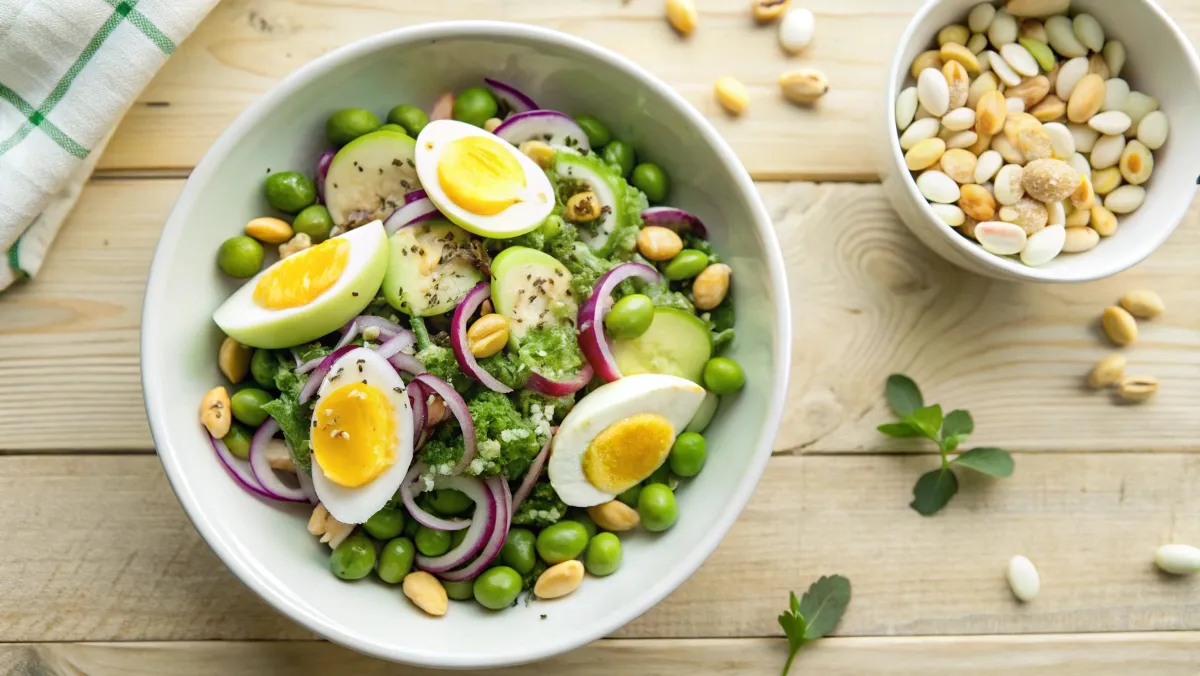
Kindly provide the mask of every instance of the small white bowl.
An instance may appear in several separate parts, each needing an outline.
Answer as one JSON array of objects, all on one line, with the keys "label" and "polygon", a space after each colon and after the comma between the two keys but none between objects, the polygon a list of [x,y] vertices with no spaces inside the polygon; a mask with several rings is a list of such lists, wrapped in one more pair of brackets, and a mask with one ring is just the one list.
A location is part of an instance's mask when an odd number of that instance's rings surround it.
[{"label": "small white bowl", "polygon": [[[747,502],[769,458],[787,390],[791,322],[783,264],[771,220],[737,157],[704,118],[672,89],[626,59],[575,37],[527,25],[487,22],[425,24],[369,37],[315,60],[272,88],[226,130],[192,173],[164,230],[153,259],[143,312],[142,379],[149,422],[167,477],[196,529],[235,575],[278,610],[325,638],[375,657],[433,667],[482,668],[532,661],[560,653],[605,636],[642,614],[685,581],[715,548]],[[491,612],[474,603],[454,603],[445,618],[425,617],[396,588],[371,579],[347,584],[329,573],[329,549],[305,531],[309,507],[264,502],[243,492],[218,462],[197,417],[204,392],[224,381],[215,365],[220,333],[210,315],[234,287],[214,265],[219,244],[268,211],[261,188],[267,169],[313,172],[328,114],[348,105],[384,112],[397,103],[430,104],[439,94],[477,84],[488,75],[520,87],[544,105],[599,116],[643,155],[662,165],[673,178],[672,201],[705,219],[715,248],[733,268],[738,337],[730,353],[745,369],[747,387],[724,399],[708,437],[708,467],[678,491],[680,520],[669,532],[625,534],[622,569],[604,579],[588,576],[581,588],[565,598]]]},{"label": "small white bowl", "polygon": [[1200,167],[1200,127],[1190,122],[1200,111],[1200,62],[1190,41],[1153,0],[1073,0],[1070,11],[1091,13],[1101,22],[1109,39],[1119,39],[1127,47],[1128,61],[1121,75],[1135,89],[1158,99],[1171,121],[1171,135],[1165,147],[1155,152],[1155,167],[1145,203],[1135,213],[1121,217],[1118,231],[1089,252],[1061,255],[1043,267],[1028,267],[1016,259],[992,255],[939,219],[916,187],[899,146],[894,101],[905,86],[914,57],[936,45],[936,34],[945,25],[966,23],[967,15],[981,0],[930,0],[918,11],[901,38],[890,67],[883,120],[887,149],[882,168],[882,180],[885,193],[905,224],[924,243],[947,260],[967,270],[990,277],[1012,281],[1081,282],[1108,277],[1138,264],[1159,247],[1183,219],[1195,196]]}]

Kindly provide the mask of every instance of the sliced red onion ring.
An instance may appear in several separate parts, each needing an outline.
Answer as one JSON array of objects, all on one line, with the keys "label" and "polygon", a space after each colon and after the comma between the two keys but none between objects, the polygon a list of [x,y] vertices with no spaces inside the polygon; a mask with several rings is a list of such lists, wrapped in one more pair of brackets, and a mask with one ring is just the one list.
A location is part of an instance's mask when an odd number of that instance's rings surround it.
[{"label": "sliced red onion ring", "polygon": [[641,212],[641,216],[646,225],[664,227],[680,234],[690,232],[701,238],[707,238],[707,229],[699,218],[686,211],[672,207],[659,206],[649,208]]},{"label": "sliced red onion ring", "polygon": [[404,205],[397,209],[388,217],[384,223],[386,233],[390,236],[400,229],[432,218],[441,214],[428,198],[424,197]]},{"label": "sliced red onion ring", "polygon": [[451,471],[451,475],[458,475],[467,467],[475,457],[477,440],[476,431],[465,400],[445,381],[427,372],[416,376],[415,380],[443,399],[446,406],[458,421],[464,437],[464,451],[461,459]]},{"label": "sliced red onion ring", "polygon": [[594,376],[594,370],[590,363],[585,363],[575,376],[565,380],[559,381],[551,380],[535,372],[530,375],[525,384],[526,388],[547,396],[556,397],[564,396],[575,393],[587,385]]},{"label": "sliced red onion ring", "polygon": [[538,105],[528,96],[513,86],[491,78],[484,78],[485,82],[491,90],[495,97],[506,105],[513,115],[539,109]]},{"label": "sliced red onion ring", "polygon": [[429,469],[425,464],[419,463],[413,465],[401,483],[400,490],[402,501],[412,516],[418,523],[434,530],[447,531],[461,530],[469,527],[472,523],[472,519],[445,519],[426,512],[415,502],[415,496],[424,490],[414,492],[413,488],[416,482],[420,480],[420,475]]},{"label": "sliced red onion ring", "polygon": [[465,581],[475,578],[492,563],[499,553],[507,537],[511,521],[512,507],[512,497],[507,481],[502,477],[497,476],[486,479],[486,484],[493,496],[499,496],[497,503],[499,507],[496,521],[490,537],[477,558],[465,567],[437,574],[442,579],[448,581]]},{"label": "sliced red onion ring", "polygon": [[298,467],[297,478],[301,489],[304,493],[310,504],[315,505],[321,502],[315,491],[311,476]]},{"label": "sliced red onion ring", "polygon": [[484,301],[491,297],[491,285],[483,281],[466,294],[453,313],[450,332],[450,341],[459,367],[470,377],[478,381],[494,392],[509,393],[514,390],[498,380],[479,365],[471,351],[467,337],[467,322]]},{"label": "sliced red onion ring", "polygon": [[359,315],[338,330],[343,334],[334,348],[339,348],[348,345],[364,331],[369,328],[376,328],[379,332],[379,340],[386,341],[398,335],[406,333],[412,335],[410,331],[383,317],[371,315]]},{"label": "sliced red onion ring", "polygon": [[235,457],[223,441],[209,434],[211,443],[219,459],[226,469],[242,488],[253,494],[270,499],[275,499],[264,490],[255,478],[247,462]]},{"label": "sliced red onion ring", "polygon": [[550,438],[546,443],[532,462],[512,500],[512,511],[514,515],[517,509],[529,495],[541,474],[552,444],[554,431]]},{"label": "sliced red onion ring", "polygon": [[398,352],[387,359],[397,371],[411,375],[419,375],[427,372],[423,364],[413,356],[403,352]]},{"label": "sliced red onion ring", "polygon": [[428,411],[427,404],[428,394],[423,387],[420,382],[414,381],[408,385],[407,391],[413,418],[414,442],[418,440],[428,425]]},{"label": "sliced red onion ring", "polygon": [[514,145],[533,139],[543,141],[551,145],[564,146],[582,151],[590,151],[590,145],[586,134],[572,118],[562,113],[549,110],[534,110],[511,116],[494,131],[496,135]]},{"label": "sliced red onion ring", "polygon": [[489,540],[501,518],[507,520],[507,516],[501,513],[500,497],[495,495],[483,480],[472,477],[447,477],[439,476],[434,479],[435,489],[452,489],[460,491],[476,503],[471,521],[460,544],[441,556],[428,557],[418,553],[416,563],[418,567],[432,573],[445,572],[465,564],[482,549]]},{"label": "sliced red onion ring", "polygon": [[418,189],[413,191],[406,193],[404,197],[404,204],[409,204],[411,203],[427,197],[427,192],[423,189]]},{"label": "sliced red onion ring", "polygon": [[636,277],[650,283],[656,283],[660,281],[659,273],[651,267],[639,263],[627,262],[614,267],[598,279],[592,294],[578,312],[578,339],[581,350],[600,377],[607,382],[614,381],[622,377],[612,355],[608,340],[604,333],[603,320],[611,306],[611,295],[616,286],[627,279]]},{"label": "sliced red onion ring", "polygon": [[331,149],[327,149],[320,154],[317,161],[316,180],[315,180],[318,204],[322,203],[324,190],[324,184],[329,167],[336,153]]},{"label": "sliced red onion ring", "polygon": [[249,452],[249,465],[255,478],[269,496],[280,501],[297,502],[307,502],[308,498],[301,488],[288,486],[282,482],[270,465],[267,455],[267,446],[279,429],[278,423],[272,418],[268,417],[258,428],[252,437]]},{"label": "sliced red onion ring", "polygon": [[376,348],[375,352],[386,359],[401,353],[402,350],[415,344],[416,340],[415,335],[406,330],[387,340]]},{"label": "sliced red onion ring", "polygon": [[304,403],[310,399],[317,391],[321,383],[328,374],[332,366],[338,358],[356,347],[349,344],[336,349],[323,359],[318,366],[314,369],[305,383],[299,395],[299,403]]}]

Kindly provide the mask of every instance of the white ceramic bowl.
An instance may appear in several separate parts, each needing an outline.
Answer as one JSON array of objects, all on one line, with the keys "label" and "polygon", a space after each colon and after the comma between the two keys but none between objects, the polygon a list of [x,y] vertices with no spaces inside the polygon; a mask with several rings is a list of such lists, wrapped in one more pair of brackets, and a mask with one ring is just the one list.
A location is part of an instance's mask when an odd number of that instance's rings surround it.
[{"label": "white ceramic bowl", "polygon": [[[715,548],[749,498],[770,455],[786,392],[791,324],[782,259],[771,221],[739,160],[708,123],[673,90],[626,59],[568,35],[524,25],[487,22],[427,24],[375,36],[344,47],[298,70],[261,98],[232,124],[193,172],[162,234],[151,268],[143,314],[142,371],[147,412],[159,454],[175,492],[203,538],[241,580],[280,611],[320,635],[361,652],[406,663],[453,668],[496,666],[545,658],[605,636],[646,611],[686,580]],[[234,287],[213,265],[219,243],[268,210],[260,188],[268,168],[310,171],[322,145],[324,120],[332,111],[353,104],[383,113],[401,101],[429,105],[439,93],[476,84],[487,74],[522,87],[545,106],[599,116],[643,155],[663,165],[673,179],[672,203],[691,209],[709,224],[714,245],[734,268],[738,339],[730,354],[744,366],[748,387],[726,399],[707,436],[710,451],[707,469],[679,491],[680,522],[662,536],[640,533],[625,537],[624,566],[610,578],[590,578],[571,596],[490,613],[473,603],[455,603],[445,617],[433,620],[416,610],[397,589],[372,580],[346,584],[328,572],[329,549],[306,532],[307,508],[259,501],[240,489],[216,460],[198,420],[198,405],[205,391],[223,381],[214,362],[221,335],[209,316]]]},{"label": "white ceramic bowl", "polygon": [[1118,232],[1087,253],[1062,255],[1041,268],[1028,267],[1016,259],[992,255],[938,219],[916,187],[899,148],[894,105],[908,78],[914,57],[935,45],[937,32],[948,24],[965,24],[968,13],[981,0],[930,0],[919,10],[900,40],[891,64],[886,92],[883,135],[888,140],[882,168],[883,187],[894,208],[913,234],[942,257],[967,270],[998,279],[1049,282],[1082,282],[1111,276],[1141,262],[1165,241],[1187,212],[1195,196],[1197,179],[1200,174],[1200,127],[1189,122],[1200,110],[1200,63],[1189,40],[1153,0],[1072,0],[1072,12],[1089,12],[1105,27],[1108,36],[1124,42],[1129,57],[1121,76],[1134,88],[1158,99],[1171,122],[1171,135],[1166,145],[1154,153],[1156,164],[1144,205],[1131,215],[1121,216]]}]

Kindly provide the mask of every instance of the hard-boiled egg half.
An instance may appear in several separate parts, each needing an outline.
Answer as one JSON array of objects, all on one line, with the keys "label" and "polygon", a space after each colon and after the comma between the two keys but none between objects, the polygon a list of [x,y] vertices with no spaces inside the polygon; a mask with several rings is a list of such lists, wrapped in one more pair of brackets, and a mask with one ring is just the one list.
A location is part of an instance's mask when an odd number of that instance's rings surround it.
[{"label": "hard-boiled egg half", "polygon": [[389,249],[386,234],[381,221],[374,221],[280,260],[246,283],[220,306],[213,315],[214,321],[227,335],[247,346],[273,349],[297,345],[317,339],[335,330],[362,312],[377,294],[387,268]]},{"label": "hard-boiled egg half", "polygon": [[549,179],[540,167],[515,147],[491,133],[462,122],[451,120],[438,120],[429,123],[418,135],[415,156],[417,174],[430,200],[450,220],[464,229],[481,236],[497,238],[509,238],[532,231],[549,216],[555,205],[555,194]]},{"label": "hard-boiled egg half", "polygon": [[312,469],[313,486],[321,502],[338,521],[349,524],[363,523],[393,498],[410,466],[413,455],[413,417],[404,383],[388,361],[368,348],[355,348],[336,360],[320,386],[311,421]]},{"label": "hard-boiled egg half", "polygon": [[578,402],[562,422],[553,441],[548,470],[552,486],[561,499],[569,506],[588,507],[606,502],[650,476],[666,460],[676,437],[683,432],[705,399],[705,390],[691,381],[675,376],[656,374],[628,376],[601,386]]}]

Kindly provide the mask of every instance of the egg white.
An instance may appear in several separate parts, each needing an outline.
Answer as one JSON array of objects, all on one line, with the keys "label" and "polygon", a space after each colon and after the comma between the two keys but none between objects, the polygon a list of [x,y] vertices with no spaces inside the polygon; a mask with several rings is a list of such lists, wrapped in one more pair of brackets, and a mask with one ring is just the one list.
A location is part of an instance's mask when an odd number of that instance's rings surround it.
[{"label": "egg white", "polygon": [[363,523],[383,507],[396,493],[413,460],[413,418],[408,397],[401,378],[389,363],[372,350],[365,348],[358,348],[348,352],[336,361],[318,389],[318,400],[314,409],[314,419],[328,394],[339,387],[354,382],[363,382],[382,391],[395,410],[397,445],[395,452],[395,463],[366,485],[355,487],[346,487],[335,483],[326,477],[314,454],[312,465],[313,484],[318,497],[332,516],[342,523],[353,524]]},{"label": "egg white", "polygon": [[658,374],[640,374],[625,377],[601,386],[578,402],[561,423],[553,442],[548,468],[549,480],[557,494],[568,506],[589,507],[612,500],[617,494],[600,490],[589,482],[583,470],[583,456],[592,440],[601,432],[613,424],[637,414],[656,414],[666,419],[674,429],[674,437],[683,432],[705,399],[705,390],[689,380],[675,376]]},{"label": "egg white", "polygon": [[[415,153],[415,160],[417,175],[430,200],[448,219],[469,232],[486,237],[514,237],[534,230],[550,215],[555,205],[555,195],[553,187],[545,172],[524,153],[491,133],[469,124],[453,120],[438,120],[429,123],[418,135]],[[438,165],[444,150],[452,141],[469,136],[490,137],[512,154],[523,170],[526,180],[526,200],[515,204],[494,215],[483,215],[472,213],[452,201],[439,183]]]}]

